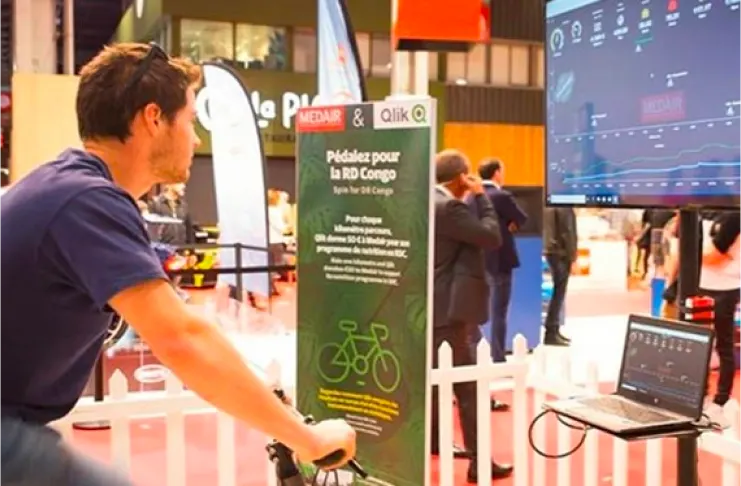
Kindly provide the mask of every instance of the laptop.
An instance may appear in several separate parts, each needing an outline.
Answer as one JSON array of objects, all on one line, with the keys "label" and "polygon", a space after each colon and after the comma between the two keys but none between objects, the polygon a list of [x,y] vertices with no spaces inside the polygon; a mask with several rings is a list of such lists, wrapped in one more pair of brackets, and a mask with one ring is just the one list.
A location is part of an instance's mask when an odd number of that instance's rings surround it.
[{"label": "laptop", "polygon": [[619,434],[646,432],[651,430],[681,428],[701,419],[706,388],[714,333],[710,327],[689,324],[667,319],[636,315],[629,315],[620,373],[616,391],[608,395],[593,395],[548,402],[543,407],[562,415],[602,430]]}]

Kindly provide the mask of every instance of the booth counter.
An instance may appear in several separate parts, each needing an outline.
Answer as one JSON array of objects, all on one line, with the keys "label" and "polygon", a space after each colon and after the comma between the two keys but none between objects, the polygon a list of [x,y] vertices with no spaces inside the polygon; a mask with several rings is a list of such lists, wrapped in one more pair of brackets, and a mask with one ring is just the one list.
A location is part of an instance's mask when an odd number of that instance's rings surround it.
[{"label": "booth counter", "polygon": [[625,291],[628,287],[629,246],[627,241],[611,226],[609,221],[595,214],[583,213],[577,215],[577,231],[579,239],[577,254],[577,259],[572,269],[572,277],[569,283],[569,292],[577,292],[583,290]]},{"label": "booth counter", "polygon": [[572,276],[569,282],[569,291],[592,290],[625,291],[628,287],[627,271],[628,267],[628,244],[625,240],[617,239],[600,238],[600,239],[579,240],[577,259],[572,270]]}]

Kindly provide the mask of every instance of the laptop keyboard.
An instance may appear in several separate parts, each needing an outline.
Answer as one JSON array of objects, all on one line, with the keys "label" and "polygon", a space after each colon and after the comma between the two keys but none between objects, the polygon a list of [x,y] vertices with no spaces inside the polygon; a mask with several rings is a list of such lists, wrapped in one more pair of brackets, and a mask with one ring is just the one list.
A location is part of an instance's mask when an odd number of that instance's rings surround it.
[{"label": "laptop keyboard", "polygon": [[599,398],[585,399],[581,400],[581,403],[593,409],[622,417],[636,423],[647,424],[669,420],[674,417],[657,412],[633,403],[612,397],[597,397]]}]

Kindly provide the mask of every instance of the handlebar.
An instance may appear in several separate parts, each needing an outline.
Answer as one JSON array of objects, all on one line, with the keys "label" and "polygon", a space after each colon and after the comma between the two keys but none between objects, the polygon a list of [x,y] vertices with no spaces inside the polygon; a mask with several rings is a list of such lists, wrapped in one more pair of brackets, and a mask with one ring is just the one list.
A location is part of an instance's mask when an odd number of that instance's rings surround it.
[{"label": "handlebar", "polygon": [[[290,474],[295,474],[298,472],[293,461],[290,449],[283,444],[277,443],[273,443],[271,448],[272,460],[276,461],[278,465],[278,469],[285,470]],[[324,468],[340,461],[345,457],[345,451],[341,450],[337,450],[318,460],[314,461],[314,465],[320,468]],[[355,459],[351,459],[347,462],[347,466],[356,474],[364,479],[368,479],[368,474],[359,464]],[[289,402],[284,390],[275,387],[274,393],[281,401],[289,406]],[[305,423],[310,424],[316,423],[312,416],[302,416]],[[295,413],[300,414],[298,411],[294,409]]]}]

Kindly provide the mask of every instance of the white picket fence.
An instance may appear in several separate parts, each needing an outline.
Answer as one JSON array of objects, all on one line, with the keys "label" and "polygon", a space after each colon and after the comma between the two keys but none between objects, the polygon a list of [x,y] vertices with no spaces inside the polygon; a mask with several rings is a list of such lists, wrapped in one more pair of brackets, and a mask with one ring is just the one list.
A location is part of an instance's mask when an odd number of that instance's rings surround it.
[{"label": "white picket fence", "polygon": [[165,417],[166,425],[166,486],[184,486],[186,482],[186,455],[185,414],[211,412],[217,414],[217,462],[218,486],[236,486],[235,427],[235,421],[231,416],[217,411],[210,405],[192,392],[183,389],[182,383],[172,374],[168,375],[164,391],[149,391],[129,393],[129,382],[121,371],[117,369],[109,381],[110,394],[101,402],[95,402],[88,397],[83,398],[69,415],[52,425],[72,444],[73,423],[91,421],[109,421],[111,430],[111,455],[114,466],[123,471],[131,471],[131,419]]},{"label": "white picket fence", "polygon": [[[523,336],[519,335],[513,341],[513,359],[507,363],[492,363],[489,343],[482,339],[477,347],[477,365],[454,367],[451,347],[447,343],[443,343],[438,350],[438,368],[431,372],[431,383],[438,386],[439,400],[439,468],[440,486],[454,486],[453,433],[454,429],[453,398],[453,385],[457,383],[475,381],[477,385],[477,412],[478,430],[484,433],[478,433],[477,450],[479,457],[486,458],[491,457],[491,397],[490,386],[492,382],[504,379],[513,379],[513,396],[511,406],[513,417],[513,444],[514,458],[513,465],[515,469],[514,482],[515,486],[528,486],[528,451],[527,430],[531,419],[528,415],[527,378],[529,369],[527,341]],[[479,484],[491,485],[491,461],[481,460],[477,463]]]},{"label": "white picket fence", "polygon": [[[586,382],[580,386],[574,384],[571,375],[573,369],[569,353],[557,353],[555,361],[549,358],[547,348],[539,347],[534,352],[528,384],[533,391],[533,410],[536,415],[545,401],[579,395],[586,391],[595,392],[598,388],[598,370],[595,363],[586,364]],[[731,425],[724,433],[709,432],[702,435],[698,444],[700,450],[720,457],[723,462],[720,483],[712,483],[718,486],[737,486],[739,482],[739,471],[741,460],[741,430],[739,424],[739,404],[731,399],[723,410]],[[599,436],[597,431],[590,431],[587,435],[583,446],[583,486],[596,486],[603,482],[599,469]],[[644,477],[646,486],[664,486],[662,467],[663,447],[670,439],[646,440]],[[628,486],[628,442],[612,437],[612,459],[611,486]],[[533,485],[548,485],[546,473],[547,459],[537,454],[532,454]],[[548,453],[562,453],[573,449],[572,430],[564,426],[558,426],[556,434],[557,450]],[[573,485],[571,461],[564,459],[557,462],[556,486],[569,486]],[[535,426],[533,433],[533,441],[541,450],[547,442],[546,426]]]},{"label": "white picket fence", "polygon": [[[478,428],[482,431],[491,431],[490,384],[499,380],[511,381],[512,395],[511,403],[513,426],[512,443],[515,486],[545,486],[551,484],[546,476],[546,459],[531,452],[528,442],[528,427],[547,399],[560,398],[582,394],[587,390],[596,390],[598,383],[596,364],[587,364],[585,385],[576,385],[571,381],[569,353],[560,351],[553,354],[546,348],[537,348],[531,357],[524,337],[518,335],[514,341],[512,360],[507,363],[491,363],[489,345],[484,340],[478,345],[476,366],[453,367],[451,347],[445,343],[438,349],[439,367],[432,371],[432,383],[438,385],[440,426],[439,486],[454,486],[453,430],[453,387],[455,383],[475,381],[477,385]],[[217,413],[217,486],[236,486],[235,421],[230,416],[216,411],[208,404],[188,390],[173,376],[167,376],[165,391],[129,392],[129,385],[124,375],[117,370],[109,382],[110,395],[102,402],[97,403],[88,398],[82,399],[69,416],[53,424],[67,440],[72,440],[72,422],[107,419],[111,424],[111,454],[114,464],[125,471],[131,469],[131,420],[147,417],[166,417],[166,486],[182,486],[186,485],[185,415],[204,412]],[[733,426],[722,433],[705,433],[699,443],[700,449],[723,460],[721,486],[738,486],[741,450],[738,403],[731,401],[725,409]],[[603,482],[598,470],[599,444],[597,431],[588,434],[583,447],[584,461],[583,486],[596,486]],[[647,441],[645,463],[645,486],[663,486],[661,466],[664,440]],[[612,486],[628,486],[628,445],[624,441],[613,439]],[[555,485],[572,486],[572,466],[570,458],[558,460]],[[569,451],[573,446],[570,429],[562,426],[557,429],[557,450],[549,453]],[[479,433],[478,452],[480,457],[491,457],[491,433]],[[490,485],[491,461],[478,461],[479,484]],[[536,426],[533,432],[534,443],[541,449],[546,447],[546,427]],[[280,376],[279,364],[273,363],[268,371],[269,379]],[[266,459],[268,485],[274,485],[274,474]],[[528,392],[533,391],[532,404]],[[554,367],[554,358],[560,365]]]}]

